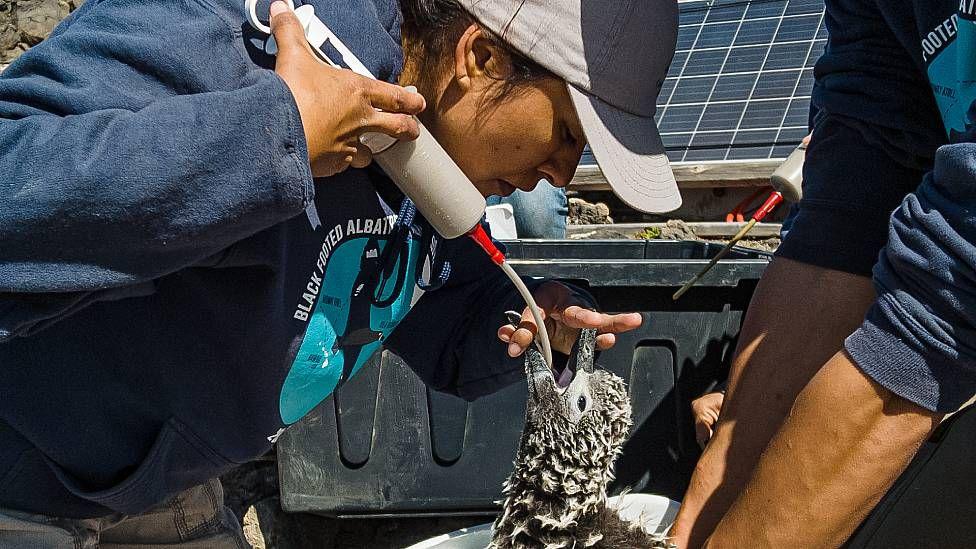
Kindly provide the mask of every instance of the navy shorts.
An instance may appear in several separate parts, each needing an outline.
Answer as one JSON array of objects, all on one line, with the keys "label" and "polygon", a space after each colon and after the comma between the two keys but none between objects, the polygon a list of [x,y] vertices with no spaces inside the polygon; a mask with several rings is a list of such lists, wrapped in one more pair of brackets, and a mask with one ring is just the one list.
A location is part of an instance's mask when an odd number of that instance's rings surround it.
[{"label": "navy shorts", "polygon": [[807,151],[804,169],[803,198],[799,204],[794,204],[784,224],[783,242],[775,255],[807,264],[869,277],[880,252],[888,239],[889,221],[891,214],[908,194],[918,186],[926,170],[898,164],[876,143],[872,143],[870,138],[852,139],[852,134],[859,134],[858,129],[829,117],[825,124],[818,125]]}]

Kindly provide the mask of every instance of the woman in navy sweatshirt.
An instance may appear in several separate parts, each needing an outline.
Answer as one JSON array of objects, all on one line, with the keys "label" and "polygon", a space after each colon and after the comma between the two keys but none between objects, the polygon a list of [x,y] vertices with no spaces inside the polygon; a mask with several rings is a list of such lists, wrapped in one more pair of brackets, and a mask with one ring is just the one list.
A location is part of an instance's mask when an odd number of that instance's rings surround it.
[{"label": "woman in navy sweatshirt", "polygon": [[[242,0],[89,0],[59,26],[48,40],[23,55],[0,79],[0,546],[46,547],[175,543],[221,548],[241,543],[240,530],[223,509],[217,476],[268,451],[278,436],[362,367],[381,344],[398,353],[430,387],[473,400],[522,377],[520,354],[531,341],[530,325],[506,329],[503,311],[523,306],[510,284],[469,239],[440,241],[357,142],[364,131],[381,131],[407,140],[417,135],[411,114],[419,115],[484,195],[507,194],[545,179],[560,187],[569,183],[588,135],[614,185],[625,185],[623,197],[667,208],[677,205],[673,182],[653,122],[654,100],[674,48],[677,9],[668,0],[588,4],[462,0],[360,0],[307,2],[380,81],[373,81],[318,63],[306,45],[298,19],[281,3],[260,6],[271,18],[278,57],[266,54],[265,36],[248,26]],[[640,314],[597,314],[586,295],[557,283],[533,281],[534,294],[549,316],[554,348],[567,353],[580,327],[600,327],[603,348],[613,345],[614,334],[640,325]],[[630,38],[656,29],[658,42]],[[423,98],[391,83],[417,85]],[[623,63],[600,63],[603,54],[618,57]],[[656,168],[649,177],[640,162]]]}]

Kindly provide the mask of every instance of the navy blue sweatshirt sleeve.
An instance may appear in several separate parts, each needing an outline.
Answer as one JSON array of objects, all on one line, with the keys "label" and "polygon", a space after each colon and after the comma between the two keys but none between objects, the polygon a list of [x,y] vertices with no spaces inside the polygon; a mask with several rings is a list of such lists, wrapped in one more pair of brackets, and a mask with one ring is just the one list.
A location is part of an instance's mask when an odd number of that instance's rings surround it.
[{"label": "navy blue sweatshirt sleeve", "polygon": [[929,410],[943,412],[953,412],[976,393],[976,143],[968,142],[944,146],[938,150],[934,169],[914,194],[908,196],[892,217],[888,241],[874,270],[874,280],[878,296],[863,325],[846,340],[846,349],[863,371],[889,390]]},{"label": "navy blue sweatshirt sleeve", "polygon": [[220,5],[198,2],[104,0],[86,3],[45,42],[21,56],[0,78],[0,226],[0,339],[31,330],[35,325],[95,299],[146,293],[146,282],[212,256],[237,241],[302,212],[314,194],[302,127],[295,102],[285,83],[273,72],[247,64],[240,36],[240,20]]}]

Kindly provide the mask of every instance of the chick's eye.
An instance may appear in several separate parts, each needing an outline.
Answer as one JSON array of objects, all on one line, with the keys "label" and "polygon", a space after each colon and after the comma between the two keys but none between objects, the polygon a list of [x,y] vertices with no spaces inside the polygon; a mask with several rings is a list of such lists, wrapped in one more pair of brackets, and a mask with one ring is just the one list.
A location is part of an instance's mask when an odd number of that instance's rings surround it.
[{"label": "chick's eye", "polygon": [[577,402],[577,406],[580,412],[584,412],[586,409],[587,405],[587,401],[586,397],[581,395],[578,399]]}]

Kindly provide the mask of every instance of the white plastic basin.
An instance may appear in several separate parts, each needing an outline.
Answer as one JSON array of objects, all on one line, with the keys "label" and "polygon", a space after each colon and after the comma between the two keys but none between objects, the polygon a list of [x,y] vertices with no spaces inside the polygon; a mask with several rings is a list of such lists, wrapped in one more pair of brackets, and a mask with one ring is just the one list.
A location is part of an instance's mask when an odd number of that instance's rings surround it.
[{"label": "white plastic basin", "polygon": [[[641,520],[645,531],[662,534],[670,528],[678,511],[679,503],[662,496],[643,494],[627,494],[629,495],[608,498],[610,505],[618,508],[619,515],[626,520]],[[492,532],[492,523],[488,523],[470,528],[463,529],[426,540],[411,546],[405,549],[484,549],[490,543]]]}]

